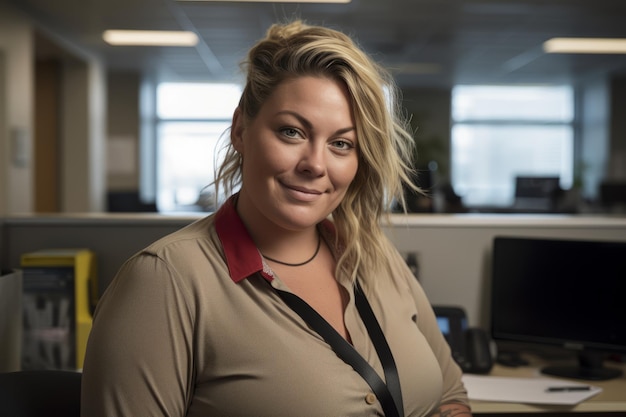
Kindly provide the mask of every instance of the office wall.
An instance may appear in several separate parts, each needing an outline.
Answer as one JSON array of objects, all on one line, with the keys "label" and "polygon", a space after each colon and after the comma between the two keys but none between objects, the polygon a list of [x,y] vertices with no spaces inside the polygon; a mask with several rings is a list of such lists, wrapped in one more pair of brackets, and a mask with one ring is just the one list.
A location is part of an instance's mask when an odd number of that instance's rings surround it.
[{"label": "office wall", "polygon": [[[403,254],[416,253],[418,265],[417,275],[432,303],[465,307],[471,325],[487,327],[489,286],[492,239],[496,236],[517,236],[613,240],[626,241],[626,218],[590,217],[578,216],[482,215],[393,215],[391,225],[385,227],[385,232]],[[199,216],[121,215],[94,215],[42,217],[23,216],[0,219],[0,268],[7,269],[18,267],[21,253],[47,248],[87,247],[95,251],[98,261],[99,289],[103,292],[125,259],[151,242],[195,220]]]},{"label": "office wall", "polygon": [[61,63],[55,59],[42,59],[36,61],[35,80],[35,100],[34,147],[33,151],[35,168],[34,173],[34,212],[60,212],[60,143],[60,112],[59,105],[61,101],[61,92],[59,80],[61,72]]},{"label": "office wall", "polygon": [[62,212],[98,212],[105,210],[106,164],[106,150],[105,146],[106,130],[106,73],[101,62],[96,58],[88,57],[84,59],[72,59],[65,62],[62,80],[63,101],[61,105],[62,171]]},{"label": "office wall", "polygon": [[[107,173],[107,190],[122,191],[139,189],[139,159],[140,145],[139,141],[140,125],[139,108],[140,110],[139,95],[141,78],[138,72],[122,72],[116,71],[107,73],[107,130],[109,149],[121,151],[131,149],[134,154],[134,169],[127,169],[123,167],[109,166]],[[110,158],[117,158],[114,153]]]},{"label": "office wall", "polygon": [[9,150],[7,135],[8,133],[6,117],[6,83],[7,79],[6,72],[6,60],[4,51],[0,49],[0,215],[6,212],[7,206],[6,200],[8,184],[8,168],[10,163]]},{"label": "office wall", "polygon": [[97,56],[91,55],[83,49],[40,26],[9,5],[0,2],[0,52],[3,56],[1,74],[0,125],[1,157],[0,174],[0,214],[29,213],[34,211],[34,152],[33,148],[35,95],[34,96],[36,47],[35,32],[40,31],[59,45],[65,52],[63,56],[62,93],[63,100],[60,105],[62,114],[61,139],[63,149],[62,164],[62,211],[100,211],[104,209],[105,165],[104,141],[106,116],[105,75],[104,65]]},{"label": "office wall", "polygon": [[3,56],[0,82],[4,85],[0,89],[3,97],[0,101],[0,152],[1,163],[0,168],[0,193],[0,214],[24,211],[30,211],[33,203],[32,146],[33,126],[33,90],[34,86],[33,37],[31,25],[22,15],[6,5],[0,3],[0,52]]}]

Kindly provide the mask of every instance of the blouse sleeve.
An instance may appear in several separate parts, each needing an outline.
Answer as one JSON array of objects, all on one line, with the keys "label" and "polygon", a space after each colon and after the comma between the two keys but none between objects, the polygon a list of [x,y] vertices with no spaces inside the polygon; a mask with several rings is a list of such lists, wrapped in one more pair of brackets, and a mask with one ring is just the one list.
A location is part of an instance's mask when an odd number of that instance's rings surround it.
[{"label": "blouse sleeve", "polygon": [[174,269],[154,254],[142,252],[125,263],[97,305],[84,363],[81,408],[82,415],[93,417],[109,416],[184,416],[192,394],[194,317],[193,299]]}]

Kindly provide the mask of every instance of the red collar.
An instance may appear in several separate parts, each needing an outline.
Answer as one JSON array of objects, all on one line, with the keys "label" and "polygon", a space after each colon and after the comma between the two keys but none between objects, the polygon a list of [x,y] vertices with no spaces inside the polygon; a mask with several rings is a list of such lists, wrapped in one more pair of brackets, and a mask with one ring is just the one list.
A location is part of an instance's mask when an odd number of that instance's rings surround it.
[{"label": "red collar", "polygon": [[[246,228],[241,219],[236,211],[234,201],[234,197],[230,197],[219,210],[216,215],[215,223],[216,231],[223,247],[231,279],[236,283],[258,272],[263,272],[263,264],[261,256]],[[265,274],[267,279],[272,279],[270,275]]]},{"label": "red collar", "polygon": [[[235,208],[235,200],[236,196],[228,199],[216,213],[215,224],[216,231],[223,247],[231,279],[237,283],[259,271],[270,282],[273,278],[269,271],[264,270],[262,257]],[[329,220],[322,221],[321,231],[325,234],[334,234],[335,228]]]}]

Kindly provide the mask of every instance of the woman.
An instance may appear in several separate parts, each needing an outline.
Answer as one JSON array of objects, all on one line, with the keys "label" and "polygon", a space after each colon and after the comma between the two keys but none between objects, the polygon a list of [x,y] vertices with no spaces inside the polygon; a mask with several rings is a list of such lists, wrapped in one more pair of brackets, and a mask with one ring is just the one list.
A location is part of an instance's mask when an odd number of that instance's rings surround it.
[{"label": "woman", "polygon": [[230,144],[216,181],[228,195],[237,190],[217,212],[159,240],[126,262],[98,304],[84,366],[82,408],[84,416],[367,416],[466,415],[470,413],[459,367],[455,364],[424,293],[399,254],[381,231],[379,221],[394,197],[401,199],[402,182],[409,182],[412,139],[388,105],[383,85],[392,86],[385,74],[348,37],[334,30],[295,23],[271,26],[266,37],[250,50],[247,61],[247,83],[232,122]]}]

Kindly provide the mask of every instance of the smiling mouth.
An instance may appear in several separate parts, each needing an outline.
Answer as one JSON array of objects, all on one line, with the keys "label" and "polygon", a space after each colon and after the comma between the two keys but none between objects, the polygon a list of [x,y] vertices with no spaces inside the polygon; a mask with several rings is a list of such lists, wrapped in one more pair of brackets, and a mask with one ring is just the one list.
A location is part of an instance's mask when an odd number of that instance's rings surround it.
[{"label": "smiling mouth", "polygon": [[283,186],[289,194],[300,200],[312,201],[324,193],[323,192],[316,190],[303,187],[285,184],[283,182]]},{"label": "smiling mouth", "polygon": [[288,189],[298,192],[307,194],[318,195],[322,194],[322,193],[316,190],[309,189],[302,187],[293,186],[285,185]]}]

